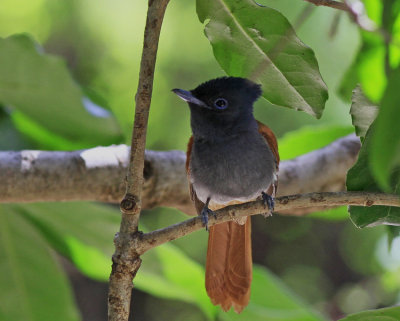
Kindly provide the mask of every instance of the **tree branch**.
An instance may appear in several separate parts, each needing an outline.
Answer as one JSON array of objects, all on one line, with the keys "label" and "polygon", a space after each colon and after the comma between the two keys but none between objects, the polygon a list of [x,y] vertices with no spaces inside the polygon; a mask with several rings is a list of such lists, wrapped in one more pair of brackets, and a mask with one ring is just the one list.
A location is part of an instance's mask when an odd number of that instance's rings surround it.
[{"label": "tree branch", "polygon": [[[125,144],[120,146],[100,147],[80,151],[66,152],[30,151],[10,152],[0,152],[0,202],[76,201],[83,200],[109,202],[119,202],[124,192],[124,185],[122,180],[127,167],[129,150]],[[285,195],[329,191],[344,191],[346,171],[355,163],[360,146],[360,140],[354,135],[349,135],[338,140],[323,148],[311,152],[291,160],[283,161],[280,165],[278,195]],[[180,151],[169,151],[165,152],[145,151],[144,182],[142,201],[142,208],[148,209],[160,206],[174,207],[188,214],[195,215],[195,211],[189,196],[185,165],[186,158],[184,153]],[[297,215],[303,213],[304,209],[296,211]]]},{"label": "tree branch", "polygon": [[345,11],[348,11],[348,8],[346,4],[338,1],[330,0],[303,0],[305,1],[313,4],[317,6],[324,6],[328,7]]},{"label": "tree branch", "polygon": [[[324,192],[322,193],[313,193],[284,196],[276,198],[275,203],[275,211],[279,212],[297,209],[307,208],[312,204],[317,207],[337,206],[346,205],[364,206],[383,205],[400,207],[400,199],[399,195],[363,192]],[[152,248],[184,236],[200,229],[204,228],[201,217],[197,216],[183,222],[175,224],[165,228],[157,230],[138,236],[135,243],[136,249],[138,253],[142,254]],[[266,211],[262,200],[235,205],[228,206],[215,212],[217,218],[209,217],[209,226],[210,226],[245,216],[261,214]]]},{"label": "tree branch", "polygon": [[362,29],[368,31],[377,31],[376,27],[373,21],[370,20],[365,11],[365,8],[363,2],[359,0],[352,2],[345,0],[342,2],[331,0],[303,0],[313,4],[317,6],[323,6],[332,8],[344,11],[346,11],[357,25]]},{"label": "tree branch", "polygon": [[160,32],[165,11],[169,0],[148,0],[148,8],[140,70],[138,87],[135,102],[135,115],[126,183],[126,193],[120,204],[122,214],[120,231],[115,238],[115,252],[112,258],[113,262],[109,283],[108,306],[108,321],[127,321],[129,317],[132,287],[132,281],[141,264],[141,260],[131,243],[132,236],[138,233],[138,225],[141,208],[141,201],[144,178],[143,177],[146,137],[148,118],[150,108],[156,59]]}]

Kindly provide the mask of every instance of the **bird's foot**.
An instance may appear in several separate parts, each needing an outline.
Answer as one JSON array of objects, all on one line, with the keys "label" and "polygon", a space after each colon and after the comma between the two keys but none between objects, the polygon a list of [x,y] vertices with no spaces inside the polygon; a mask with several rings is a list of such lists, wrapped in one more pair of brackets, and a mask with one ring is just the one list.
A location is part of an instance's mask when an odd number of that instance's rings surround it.
[{"label": "bird's foot", "polygon": [[271,216],[274,210],[275,200],[272,196],[264,192],[262,192],[262,200],[264,205],[264,209],[265,208],[269,207],[268,208],[269,211],[267,213],[263,213],[263,215],[266,219],[269,216]]},{"label": "bird's foot", "polygon": [[216,216],[215,212],[208,208],[208,205],[205,205],[202,210],[200,214],[202,220],[203,226],[205,226],[207,232],[208,230],[208,225],[209,215],[212,215],[215,219],[216,217]]}]

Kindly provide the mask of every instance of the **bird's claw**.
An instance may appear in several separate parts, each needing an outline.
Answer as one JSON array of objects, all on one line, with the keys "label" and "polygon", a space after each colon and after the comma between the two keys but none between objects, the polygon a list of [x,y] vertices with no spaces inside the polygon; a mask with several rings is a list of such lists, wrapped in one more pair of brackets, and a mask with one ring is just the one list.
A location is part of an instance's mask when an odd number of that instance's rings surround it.
[{"label": "bird's claw", "polygon": [[275,200],[272,196],[264,192],[262,192],[262,199],[264,206],[264,208],[267,208],[267,206],[269,210],[268,213],[265,213],[264,217],[267,217],[271,215],[274,210]]},{"label": "bird's claw", "polygon": [[215,219],[216,217],[216,216],[215,212],[209,209],[208,206],[204,206],[202,210],[200,216],[201,214],[201,218],[203,225],[204,227],[205,225],[206,231],[210,230],[208,228],[208,222],[210,213]]}]

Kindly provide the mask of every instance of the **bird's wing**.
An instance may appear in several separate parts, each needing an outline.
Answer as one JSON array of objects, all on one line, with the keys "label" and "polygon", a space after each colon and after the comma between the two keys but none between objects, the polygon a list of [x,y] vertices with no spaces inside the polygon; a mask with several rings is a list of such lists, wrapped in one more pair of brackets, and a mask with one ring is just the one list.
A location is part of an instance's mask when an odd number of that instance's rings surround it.
[{"label": "bird's wing", "polygon": [[262,123],[258,121],[257,121],[259,133],[263,136],[271,150],[275,158],[276,164],[276,170],[278,170],[279,166],[280,158],[278,150],[278,145],[277,140],[274,134],[270,128]]}]

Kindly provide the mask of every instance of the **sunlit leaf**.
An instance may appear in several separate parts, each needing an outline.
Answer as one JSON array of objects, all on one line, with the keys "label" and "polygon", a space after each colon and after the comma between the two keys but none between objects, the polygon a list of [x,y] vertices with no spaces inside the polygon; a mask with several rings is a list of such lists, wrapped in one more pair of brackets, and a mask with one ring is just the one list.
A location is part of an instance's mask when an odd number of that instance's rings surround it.
[{"label": "sunlit leaf", "polygon": [[365,43],[363,49],[357,58],[357,66],[358,82],[360,82],[363,91],[371,101],[376,103],[379,102],[384,92],[387,82],[385,71],[385,50],[383,46],[383,41],[378,44],[367,44],[368,39],[364,39]]},{"label": "sunlit leaf", "polygon": [[363,0],[364,5],[367,12],[368,17],[374,21],[375,23],[380,24],[381,22],[382,13],[383,7],[382,1],[378,0]]},{"label": "sunlit leaf", "polygon": [[205,32],[212,45],[214,54],[220,65],[229,75],[250,78],[262,84],[263,90],[263,97],[273,104],[290,108],[302,110],[318,118],[322,115],[325,103],[328,97],[327,88],[320,75],[317,62],[313,51],[299,40],[287,19],[279,12],[271,8],[262,6],[251,0],[197,0],[197,12],[201,22],[209,21],[205,28]]},{"label": "sunlit leaf", "polygon": [[37,231],[13,206],[0,205],[0,283],[2,287],[0,294],[0,320],[9,320],[39,321],[48,320],[74,321],[81,320],[76,309],[70,287],[62,269],[44,239]]}]

